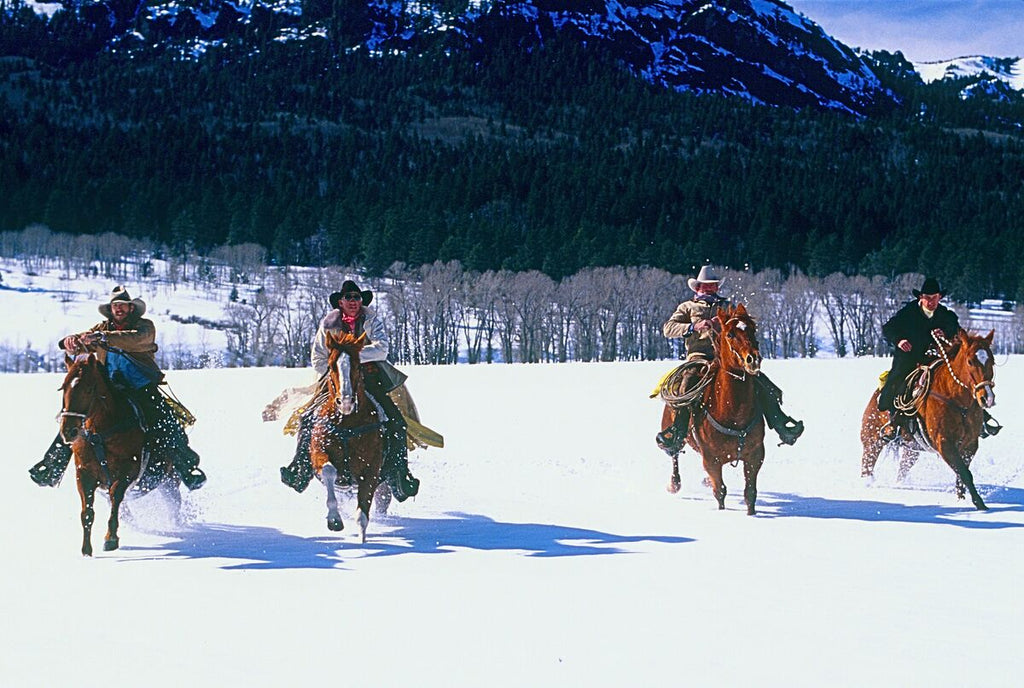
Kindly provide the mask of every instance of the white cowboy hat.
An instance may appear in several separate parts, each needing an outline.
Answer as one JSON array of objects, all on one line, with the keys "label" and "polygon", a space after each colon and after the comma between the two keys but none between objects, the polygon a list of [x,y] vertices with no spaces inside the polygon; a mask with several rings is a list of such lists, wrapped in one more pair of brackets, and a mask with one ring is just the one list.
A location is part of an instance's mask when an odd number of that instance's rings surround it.
[{"label": "white cowboy hat", "polygon": [[716,274],[710,265],[705,265],[701,267],[696,279],[690,278],[688,281],[688,285],[691,290],[696,292],[698,288],[698,284],[719,283],[723,280]]},{"label": "white cowboy hat", "polygon": [[146,306],[145,302],[138,298],[132,299],[125,288],[119,284],[112,291],[109,301],[98,306],[99,313],[108,319],[112,319],[112,314],[110,305],[114,302],[123,302],[132,304],[134,308],[133,316],[142,317],[146,310]]}]

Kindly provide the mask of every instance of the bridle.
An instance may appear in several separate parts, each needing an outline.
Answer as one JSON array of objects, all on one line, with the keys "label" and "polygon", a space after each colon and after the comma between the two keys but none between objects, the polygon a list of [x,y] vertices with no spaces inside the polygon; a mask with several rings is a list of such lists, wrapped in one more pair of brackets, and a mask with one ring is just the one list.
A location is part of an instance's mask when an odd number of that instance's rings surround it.
[{"label": "bridle", "polygon": [[946,367],[952,379],[962,388],[970,391],[976,402],[981,405],[978,392],[984,388],[987,392],[986,396],[993,395],[994,381],[990,379],[984,379],[971,387],[970,385],[962,381],[957,375],[947,354],[948,349],[943,347],[952,347],[953,343],[949,341],[943,336],[933,332],[932,337],[936,344],[936,348]]}]

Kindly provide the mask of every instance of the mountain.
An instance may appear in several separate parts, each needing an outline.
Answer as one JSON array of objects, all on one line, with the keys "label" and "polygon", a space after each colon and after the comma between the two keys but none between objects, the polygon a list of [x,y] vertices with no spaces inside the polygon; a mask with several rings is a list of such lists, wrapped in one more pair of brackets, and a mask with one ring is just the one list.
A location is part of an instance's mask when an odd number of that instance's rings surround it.
[{"label": "mountain", "polygon": [[965,56],[949,60],[930,62],[919,62],[914,64],[915,69],[925,83],[929,83],[949,79],[967,79],[969,83],[961,90],[961,98],[967,98],[982,94],[999,98],[1010,99],[1009,91],[1024,91],[1024,58],[1000,58],[981,56]]},{"label": "mountain", "polygon": [[[243,4],[222,0],[179,0],[158,4],[137,0],[104,0],[76,5],[75,13],[89,26],[102,49],[128,52],[177,51],[184,59],[241,44],[257,51],[262,42],[326,41],[336,51],[364,50],[377,54],[418,54],[434,51],[484,51],[509,42],[529,51],[555,38],[573,40],[598,50],[653,84],[682,91],[736,95],[755,103],[800,107],[809,106],[858,114],[891,107],[896,100],[854,51],[826,34],[819,26],[778,0],[661,0],[611,0],[441,1],[406,3],[380,1],[333,3],[322,0],[288,0]],[[42,11],[53,12],[54,5],[35,5]]]}]

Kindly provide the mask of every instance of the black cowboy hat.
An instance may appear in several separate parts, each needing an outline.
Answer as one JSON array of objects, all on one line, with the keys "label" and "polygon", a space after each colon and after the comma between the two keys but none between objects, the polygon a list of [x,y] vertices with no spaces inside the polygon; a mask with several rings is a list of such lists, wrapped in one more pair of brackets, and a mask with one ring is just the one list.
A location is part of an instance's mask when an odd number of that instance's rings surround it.
[{"label": "black cowboy hat", "polygon": [[346,280],[343,283],[340,291],[332,293],[329,298],[329,303],[333,309],[338,309],[343,295],[357,293],[361,295],[363,305],[366,306],[370,304],[373,298],[373,293],[369,290],[361,290],[359,286],[352,280]]},{"label": "black cowboy hat", "polygon": [[915,298],[919,298],[923,294],[938,294],[941,296],[945,296],[946,292],[941,288],[938,281],[933,277],[927,277],[924,281],[920,290],[911,290]]}]

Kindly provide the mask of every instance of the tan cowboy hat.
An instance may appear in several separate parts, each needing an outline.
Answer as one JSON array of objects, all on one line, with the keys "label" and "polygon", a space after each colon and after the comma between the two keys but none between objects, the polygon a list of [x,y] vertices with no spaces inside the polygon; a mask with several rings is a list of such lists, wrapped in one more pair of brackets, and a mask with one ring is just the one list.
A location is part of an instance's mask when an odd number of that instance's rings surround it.
[{"label": "tan cowboy hat", "polygon": [[701,267],[696,279],[690,278],[688,281],[688,285],[691,291],[697,292],[698,284],[705,283],[720,283],[722,280],[714,271],[710,265],[705,265]]},{"label": "tan cowboy hat", "polygon": [[98,306],[99,313],[108,319],[112,319],[112,314],[110,306],[112,302],[124,302],[132,304],[134,307],[133,315],[137,317],[142,317],[146,310],[146,306],[145,302],[138,298],[132,299],[123,285],[118,285],[112,291],[109,301]]}]

